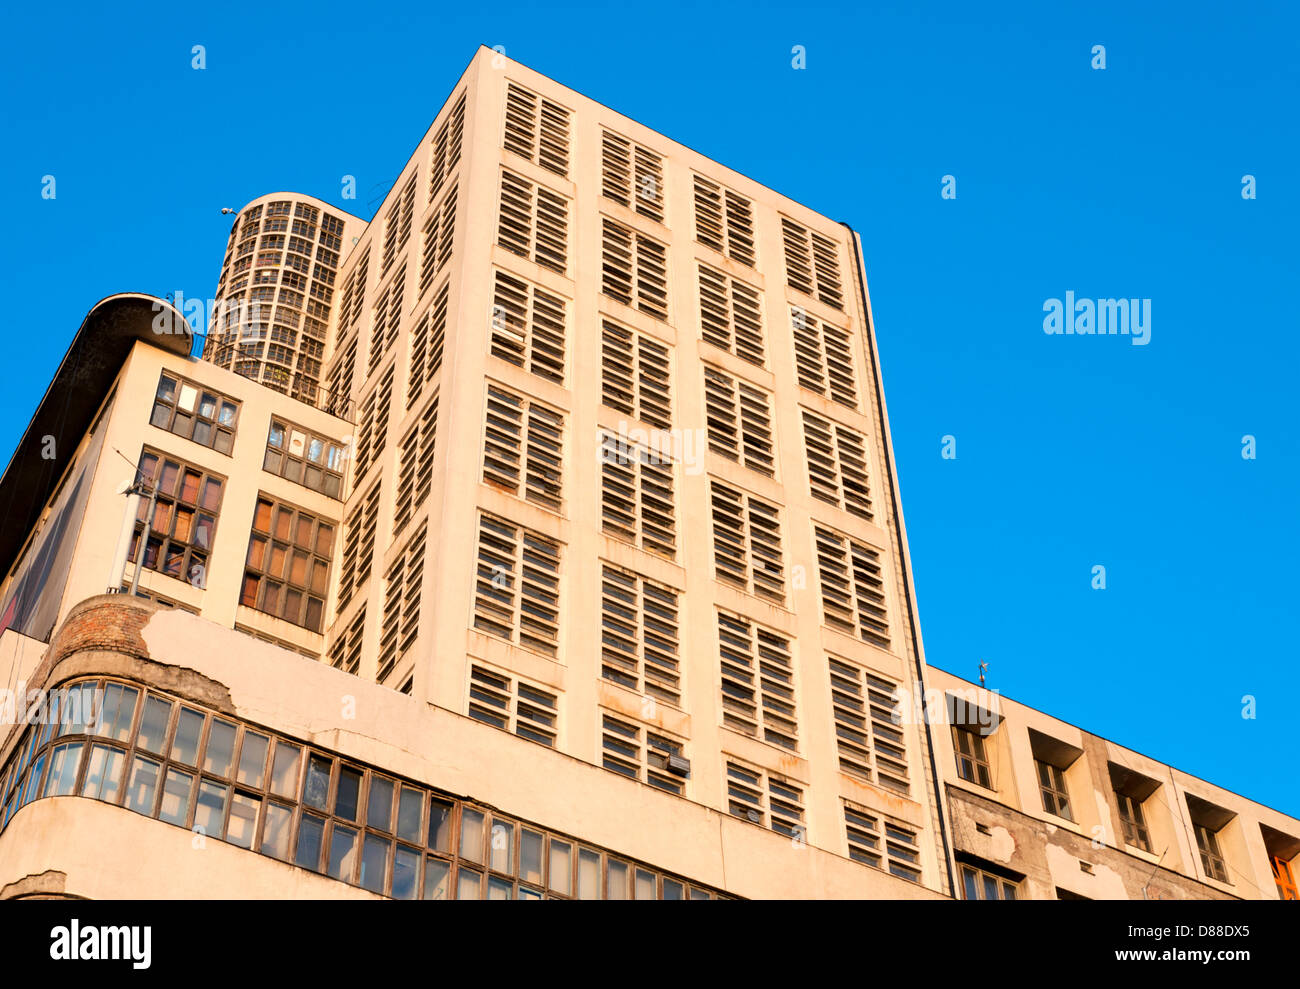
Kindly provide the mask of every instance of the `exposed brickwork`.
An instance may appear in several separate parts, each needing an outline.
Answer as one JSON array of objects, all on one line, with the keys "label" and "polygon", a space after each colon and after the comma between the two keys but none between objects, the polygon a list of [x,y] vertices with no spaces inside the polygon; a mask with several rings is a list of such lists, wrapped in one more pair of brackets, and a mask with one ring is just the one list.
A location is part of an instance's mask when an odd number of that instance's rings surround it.
[{"label": "exposed brickwork", "polygon": [[143,659],[149,658],[148,649],[140,632],[158,608],[154,603],[123,595],[102,595],[87,599],[75,606],[52,638],[49,651],[38,672],[50,669],[71,655],[84,651],[102,651],[117,652]]}]

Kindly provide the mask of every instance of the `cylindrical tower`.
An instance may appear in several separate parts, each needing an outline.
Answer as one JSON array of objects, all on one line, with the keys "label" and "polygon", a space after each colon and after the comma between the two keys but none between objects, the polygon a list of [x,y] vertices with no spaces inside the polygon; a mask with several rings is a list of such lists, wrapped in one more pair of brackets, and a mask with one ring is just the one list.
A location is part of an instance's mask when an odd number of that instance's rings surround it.
[{"label": "cylindrical tower", "polygon": [[353,239],[365,228],[365,222],[312,197],[289,193],[276,193],[254,199],[239,212],[232,227],[216,293],[214,311],[203,356],[210,361],[312,405],[342,414],[348,396],[327,396],[321,386],[321,369],[326,359],[327,333],[337,271]]}]

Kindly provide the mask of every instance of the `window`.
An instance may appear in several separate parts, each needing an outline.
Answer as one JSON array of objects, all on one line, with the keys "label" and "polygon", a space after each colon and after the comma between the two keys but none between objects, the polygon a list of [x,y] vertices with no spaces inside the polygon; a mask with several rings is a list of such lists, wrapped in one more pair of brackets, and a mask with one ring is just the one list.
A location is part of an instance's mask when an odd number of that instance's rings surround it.
[{"label": "window", "polygon": [[348,327],[356,322],[364,308],[364,304],[370,249],[368,244],[358,263],[354,268],[344,287],[339,313],[339,328],[338,332],[340,337],[347,332]]},{"label": "window", "polygon": [[208,558],[212,549],[225,481],[197,467],[146,448],[141,454],[138,476],[156,486],[157,496],[152,518],[148,518],[149,499],[141,498],[128,559],[135,561],[142,533],[147,531],[142,567],[188,582],[199,589],[206,587]]},{"label": "window", "polygon": [[461,157],[466,104],[466,93],[462,91],[453,108],[438,128],[432,140],[431,169],[428,201],[432,202],[437,196],[446,181],[455,171]]},{"label": "window", "polygon": [[902,793],[910,792],[904,735],[900,727],[902,720],[901,703],[896,685],[867,671],[835,658],[828,658],[840,769],[846,773]]},{"label": "window", "polygon": [[890,644],[882,564],[879,552],[817,524],[814,528],[817,546],[819,575],[825,622],[829,626],[850,635],[856,634],[867,642],[888,650]]},{"label": "window", "polygon": [[917,833],[914,829],[887,819],[882,819],[873,812],[846,803],[844,807],[845,824],[850,858],[876,868],[884,868],[892,874],[909,881],[919,883],[921,879]]},{"label": "window", "polygon": [[851,428],[824,418],[806,410],[802,411],[811,493],[814,497],[868,521],[874,518],[869,494],[866,441],[863,436]]},{"label": "window", "polygon": [[477,665],[471,665],[469,716],[475,719],[549,747],[554,746],[558,714],[558,704],[556,694]]},{"label": "window", "polygon": [[989,763],[986,755],[983,737],[975,727],[953,724],[953,733],[958,773],[960,778],[987,788],[992,788]]},{"label": "window", "polygon": [[395,342],[403,313],[402,300],[405,286],[406,264],[404,263],[395,274],[386,291],[381,290],[375,305],[371,334],[371,344],[368,362],[368,373],[372,374],[377,370],[385,355]]},{"label": "window", "polygon": [[1018,900],[1018,883],[1006,878],[964,863],[960,867],[965,900]]},{"label": "window", "polygon": [[1073,820],[1063,769],[1041,759],[1035,759],[1036,767],[1044,809],[1048,813],[1069,820]]},{"label": "window", "polygon": [[1300,893],[1289,862],[1280,856],[1271,855],[1270,862],[1279,900],[1286,901],[1293,901],[1300,900]]},{"label": "window", "polygon": [[661,321],[668,320],[667,269],[667,247],[641,233],[603,217],[603,260],[602,291],[605,295]]},{"label": "window", "polygon": [[603,563],[601,600],[602,616],[602,676],[615,683],[676,705],[680,703],[678,592],[633,573]]},{"label": "window", "polygon": [[491,351],[492,355],[559,385],[564,383],[565,357],[565,300],[499,270],[495,274],[495,284],[492,315]]},{"label": "window", "polygon": [[394,367],[390,366],[377,387],[372,391],[362,406],[355,450],[354,484],[363,478],[384,450],[386,445],[394,372]]},{"label": "window", "polygon": [[319,633],[322,629],[333,545],[337,524],[261,495],[258,500],[253,521],[240,600],[241,604]]},{"label": "window", "polygon": [[357,350],[357,338],[353,338],[340,358],[333,366],[330,372],[328,388],[332,411],[337,415],[341,415],[350,405]]},{"label": "window", "polygon": [[406,654],[419,636],[419,620],[427,522],[421,525],[389,567],[385,580],[384,615],[380,641],[379,666],[375,681],[382,684],[386,682],[398,663]]},{"label": "window", "polygon": [[1126,844],[1139,848],[1149,853],[1152,851],[1150,836],[1143,814],[1141,801],[1126,793],[1115,791],[1118,809]]},{"label": "window", "polygon": [[805,832],[802,788],[791,784],[773,774],[728,760],[726,766],[728,809],[731,814],[790,837],[802,839]]},{"label": "window", "polygon": [[437,275],[451,259],[454,237],[454,228],[458,191],[457,186],[453,184],[443,202],[430,211],[422,232],[424,241],[419,280],[419,294],[422,295],[431,286]]},{"label": "window", "polygon": [[366,611],[364,604],[346,628],[335,641],[330,654],[330,665],[353,675],[357,675],[359,671],[365,627]]},{"label": "window", "polygon": [[1217,830],[1204,823],[1199,823],[1193,820],[1193,828],[1205,875],[1223,883],[1229,882],[1226,864],[1220,850],[1217,838]]},{"label": "window", "polygon": [[815,318],[798,306],[791,309],[791,323],[794,340],[797,375],[800,385],[851,409],[857,409],[854,364],[850,333],[846,330]]},{"label": "window", "polygon": [[797,749],[797,730],[794,687],[794,671],[789,639],[742,616],[718,611],[720,645],[723,723],[730,728],[793,751]]},{"label": "window", "polygon": [[561,414],[526,397],[489,383],[488,389],[483,480],[555,512],[561,509],[561,473],[564,418]]},{"label": "window", "polygon": [[844,310],[837,243],[832,240],[782,216],[782,223],[788,286],[808,295],[837,310]]},{"label": "window", "polygon": [[602,528],[605,533],[671,560],[676,556],[676,536],[673,497],[673,465],[662,458],[660,454],[635,445],[612,433],[601,432],[602,493]]},{"label": "window", "polygon": [[699,242],[746,266],[753,267],[755,262],[752,204],[749,200],[697,174],[694,181],[696,237]]},{"label": "window", "polygon": [[343,473],[344,448],[341,443],[277,418],[272,418],[264,460],[265,470],[336,499],[340,498]]},{"label": "window", "polygon": [[338,601],[338,611],[343,611],[353,594],[364,586],[370,575],[374,548],[381,481],[377,480],[365,496],[357,500],[347,521],[343,553]]},{"label": "window", "polygon": [[505,138],[504,145],[507,150],[519,155],[562,177],[567,177],[569,145],[569,111],[552,101],[544,98],[514,83],[507,83]]},{"label": "window", "polygon": [[702,335],[706,342],[760,367],[764,366],[764,352],[760,297],[757,290],[706,265],[699,264],[699,276]]},{"label": "window", "polygon": [[664,217],[662,157],[640,145],[605,130],[602,134],[602,192],[604,196],[653,220],[662,222]]},{"label": "window", "polygon": [[706,409],[709,444],[712,451],[769,477],[775,476],[775,468],[771,413],[768,395],[761,389],[705,365]]},{"label": "window", "polygon": [[663,430],[671,430],[671,412],[669,354],[667,346],[641,334],[636,333],[606,319],[602,321],[602,401],[604,405]]},{"label": "window", "polygon": [[755,595],[779,604],[785,604],[784,573],[779,514],[777,507],[713,479],[711,491],[716,577]]},{"label": "window", "polygon": [[163,371],[160,377],[150,420],[151,424],[227,455],[231,453],[240,405],[237,401],[183,378]]},{"label": "window", "polygon": [[407,399],[408,410],[414,406],[421,394],[425,383],[431,383],[440,371],[443,357],[448,307],[449,281],[438,292],[430,308],[421,319],[412,336],[408,376]]},{"label": "window", "polygon": [[502,171],[502,177],[498,243],[502,248],[564,275],[567,267],[567,244],[568,202],[564,197],[508,171]]},{"label": "window", "polygon": [[602,764],[604,768],[663,790],[680,795],[684,794],[684,780],[690,771],[682,753],[682,743],[629,722],[606,714],[602,718]]},{"label": "window", "polygon": [[559,586],[560,547],[558,543],[529,529],[483,514],[479,521],[478,557],[474,617],[475,628],[549,656],[555,656],[558,650]]},{"label": "window", "polygon": [[400,463],[399,480],[394,511],[393,534],[399,534],[422,505],[430,492],[435,448],[439,396],[435,394],[421,413],[418,421],[411,426],[400,446]]}]

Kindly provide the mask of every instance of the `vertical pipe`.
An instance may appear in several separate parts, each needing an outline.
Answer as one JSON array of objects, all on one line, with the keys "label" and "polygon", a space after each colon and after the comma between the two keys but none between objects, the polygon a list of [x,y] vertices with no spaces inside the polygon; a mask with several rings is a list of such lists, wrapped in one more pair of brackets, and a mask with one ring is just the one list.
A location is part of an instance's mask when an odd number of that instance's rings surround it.
[{"label": "vertical pipe", "polygon": [[140,492],[133,487],[129,490],[118,542],[114,555],[110,571],[110,583],[107,589],[108,593],[119,593],[121,586],[140,499]]}]

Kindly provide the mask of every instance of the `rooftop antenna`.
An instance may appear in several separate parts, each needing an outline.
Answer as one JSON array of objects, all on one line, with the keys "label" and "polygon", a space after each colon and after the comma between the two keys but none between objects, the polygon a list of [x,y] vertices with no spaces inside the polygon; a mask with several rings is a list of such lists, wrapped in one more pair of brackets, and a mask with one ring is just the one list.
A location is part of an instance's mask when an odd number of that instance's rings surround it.
[{"label": "rooftop antenna", "polygon": [[981,660],[979,664],[979,682],[981,687],[985,687],[985,675],[988,669],[988,662]]},{"label": "rooftop antenna", "polygon": [[237,213],[238,211],[235,209],[227,207],[223,207],[220,212],[224,215],[228,215]]}]

